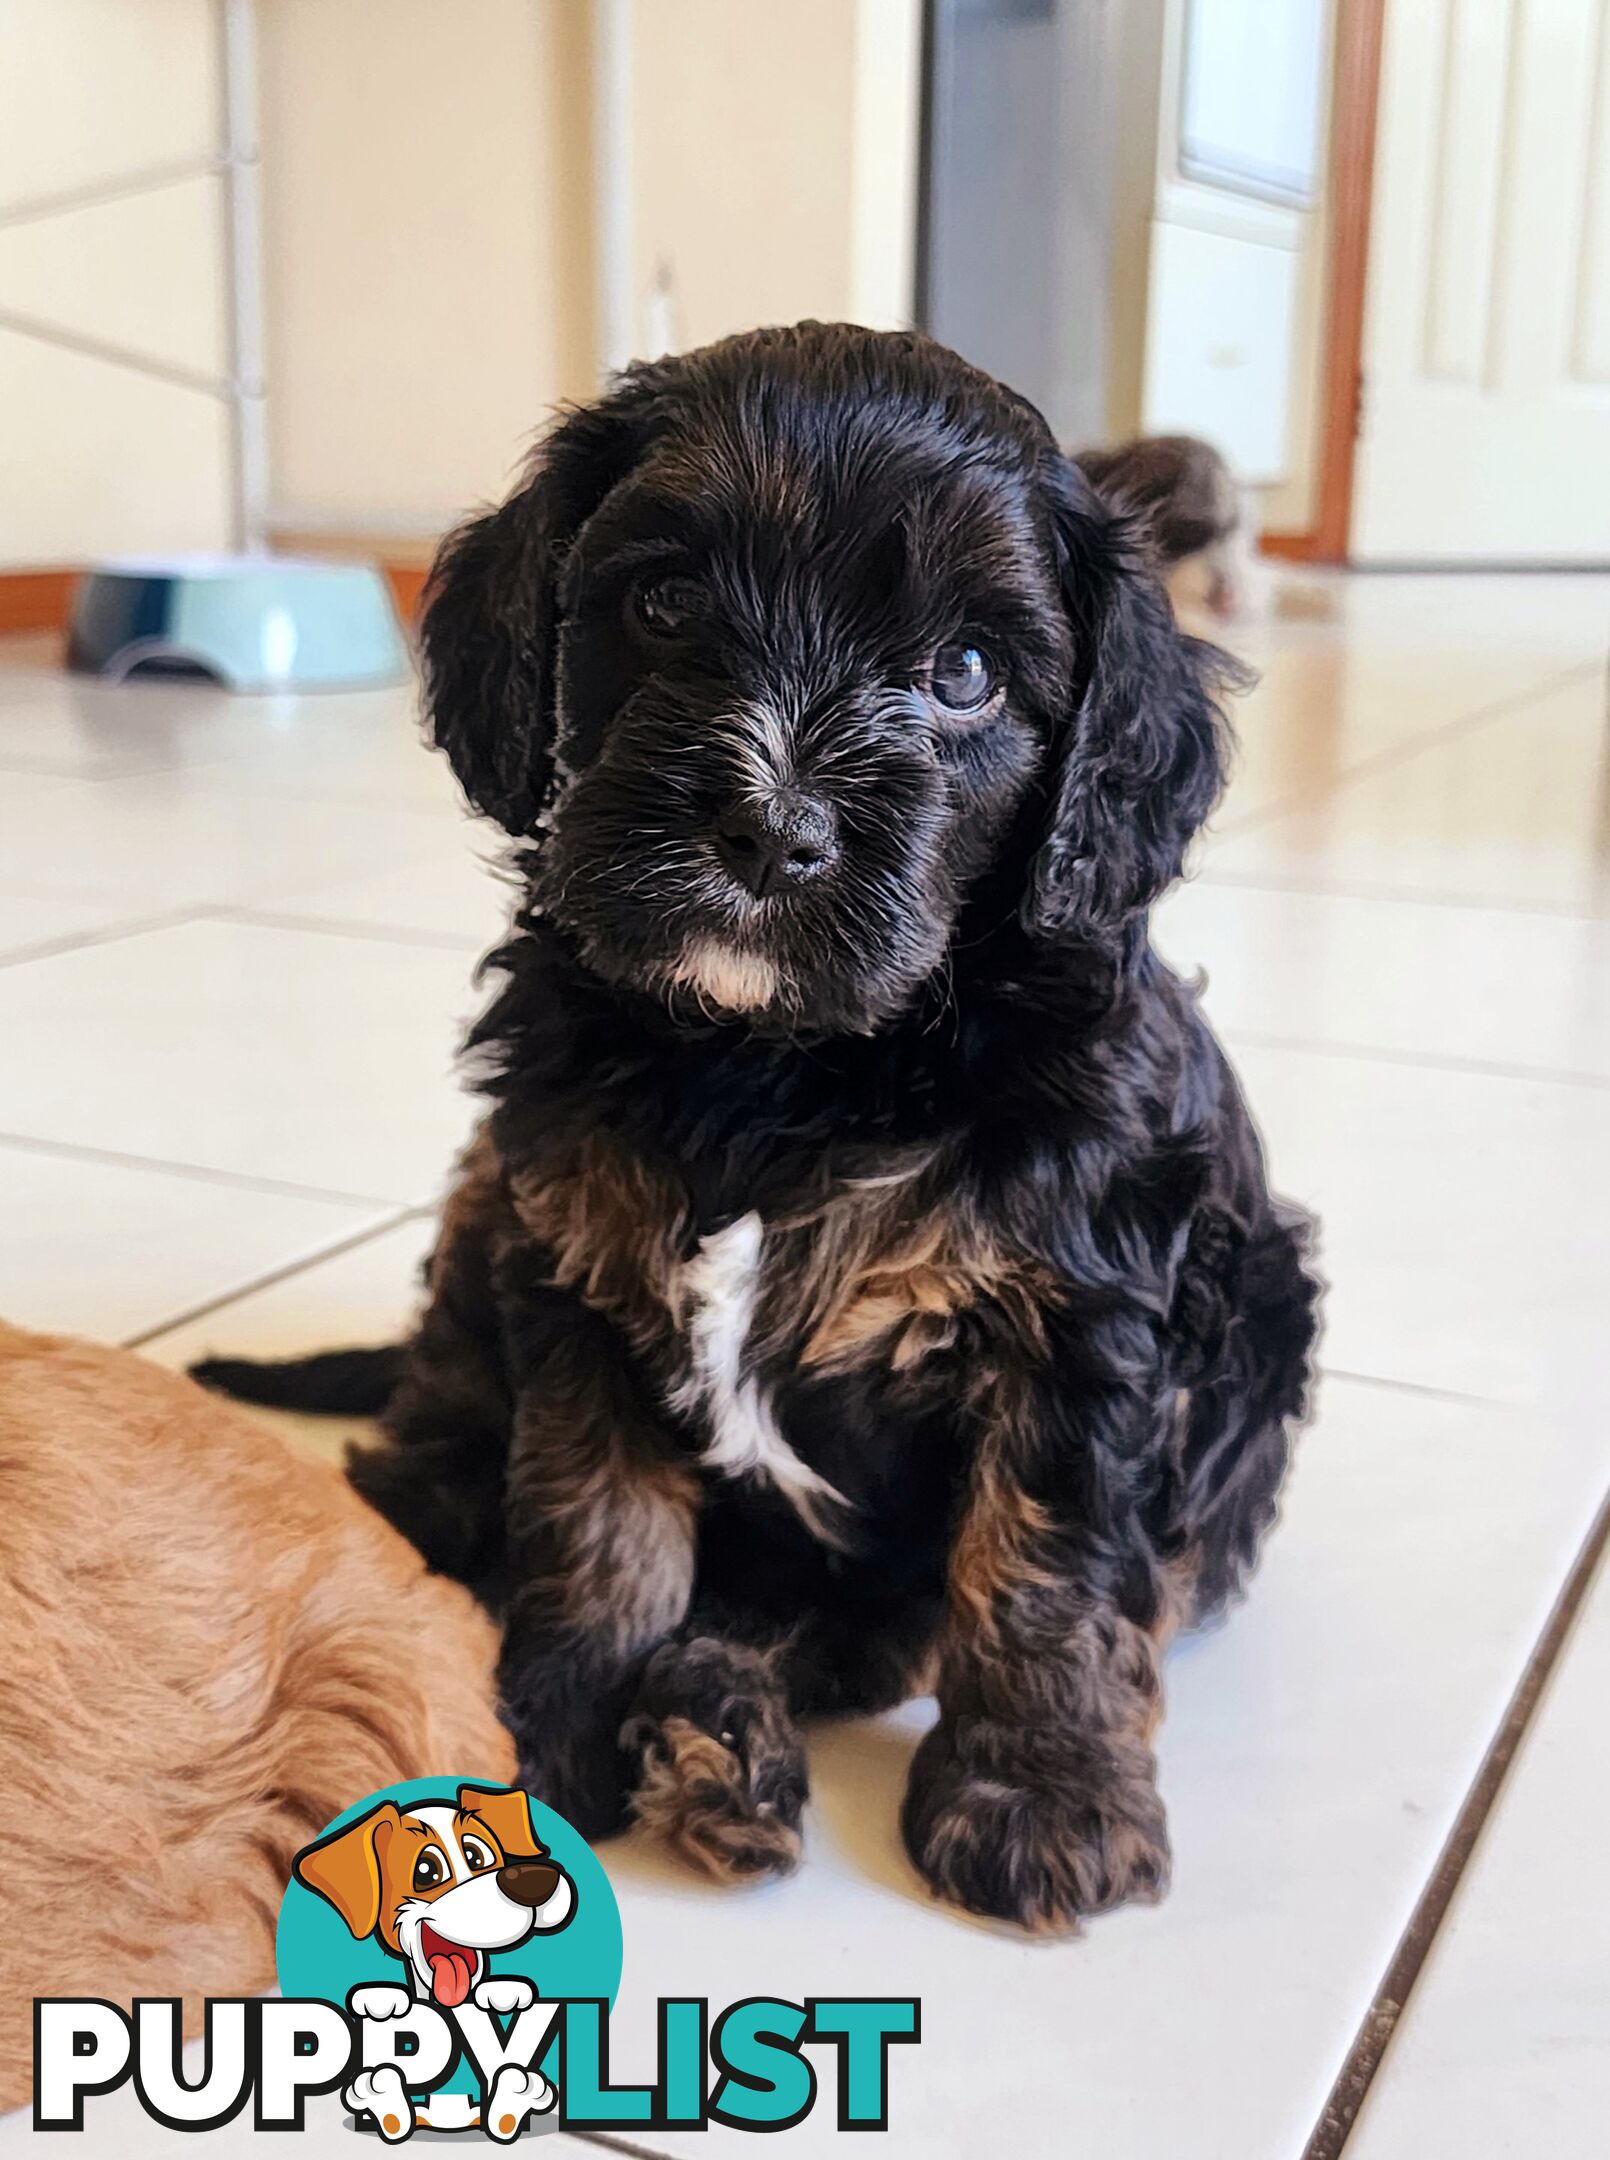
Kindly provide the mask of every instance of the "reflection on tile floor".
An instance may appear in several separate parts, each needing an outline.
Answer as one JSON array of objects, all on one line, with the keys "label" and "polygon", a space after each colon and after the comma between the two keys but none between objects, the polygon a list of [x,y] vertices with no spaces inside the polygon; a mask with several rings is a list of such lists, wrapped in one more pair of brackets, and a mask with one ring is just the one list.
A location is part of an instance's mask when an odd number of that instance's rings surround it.
[{"label": "reflection on tile floor", "polygon": [[[1161,1910],[1109,1916],[1073,1945],[1027,1944],[931,1907],[894,1836],[899,1781],[926,1708],[817,1735],[809,1864],[793,1882],[740,1896],[703,1888],[633,1840],[610,1849],[628,1937],[617,2074],[644,2068],[656,1992],[923,1992],[926,2039],[894,2066],[891,2152],[937,2156],[1080,2149],[1109,2160],[1297,2160],[1610,1473],[1603,1419],[1610,1245],[1592,1197],[1610,1187],[1610,735],[1603,691],[1610,580],[1383,576],[1332,583],[1315,609],[1246,632],[1263,681],[1242,709],[1238,777],[1200,852],[1200,880],[1160,910],[1159,939],[1177,966],[1206,971],[1208,1006],[1244,1070],[1280,1182],[1325,1212],[1332,1378],[1252,1603],[1171,1660],[1162,1760],[1178,1855],[1177,1888]],[[266,1353],[391,1335],[411,1309],[432,1199],[472,1113],[448,1068],[477,950],[497,935],[509,898],[418,735],[411,695],[236,701],[205,691],[71,684],[39,641],[13,641],[0,674],[0,1312],[129,1341],[174,1364],[214,1347]],[[1604,1630],[1602,1602],[1568,1650],[1553,1696],[1356,2136],[1362,2160],[1438,2150],[1581,2150],[1603,2129],[1610,1962],[1575,1950],[1598,1844],[1587,1821]],[[1573,2062],[1506,2145],[1498,2065],[1551,2064],[1565,2046]],[[329,1451],[344,1431],[285,1422],[299,1444]],[[1571,1878],[1535,1871],[1547,1845],[1575,1851]],[[790,2150],[827,2149],[826,2117],[792,2133]],[[307,2149],[345,2151],[332,2119]],[[0,2148],[32,2139],[13,2117]]]}]

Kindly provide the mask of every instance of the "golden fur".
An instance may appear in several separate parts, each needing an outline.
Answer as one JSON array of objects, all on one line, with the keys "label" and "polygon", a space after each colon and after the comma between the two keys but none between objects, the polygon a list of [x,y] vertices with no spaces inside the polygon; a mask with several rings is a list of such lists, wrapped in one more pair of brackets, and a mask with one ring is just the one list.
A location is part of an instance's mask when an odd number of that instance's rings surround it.
[{"label": "golden fur", "polygon": [[258,1991],[274,1982],[273,1929],[294,1856],[343,1805],[398,1780],[441,1773],[510,1780],[514,1753],[493,1709],[494,1628],[461,1587],[427,1574],[416,1552],[356,1498],[337,1471],[299,1458],[257,1423],[189,1382],[131,1354],[0,1326],[0,1804],[11,1846],[0,1948],[0,2110],[24,2102],[31,2086],[31,2000],[35,1995],[184,1996],[187,2033],[198,2029],[202,1997]]}]

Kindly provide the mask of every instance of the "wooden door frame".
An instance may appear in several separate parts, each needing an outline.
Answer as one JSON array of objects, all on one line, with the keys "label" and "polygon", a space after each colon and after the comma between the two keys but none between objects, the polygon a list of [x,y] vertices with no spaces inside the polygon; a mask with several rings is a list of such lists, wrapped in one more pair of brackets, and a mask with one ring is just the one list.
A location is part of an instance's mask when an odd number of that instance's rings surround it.
[{"label": "wooden door frame", "polygon": [[1325,319],[1320,390],[1316,412],[1317,481],[1313,520],[1307,532],[1264,534],[1262,552],[1290,560],[1343,565],[1348,559],[1362,380],[1362,350],[1385,0],[1336,0],[1329,156],[1329,205]]}]

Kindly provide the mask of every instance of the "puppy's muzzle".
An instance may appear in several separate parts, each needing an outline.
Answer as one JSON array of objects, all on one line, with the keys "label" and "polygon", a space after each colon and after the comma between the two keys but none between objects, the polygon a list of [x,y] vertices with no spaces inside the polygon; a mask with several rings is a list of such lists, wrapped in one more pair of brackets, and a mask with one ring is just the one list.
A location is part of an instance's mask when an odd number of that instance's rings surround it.
[{"label": "puppy's muzzle", "polygon": [[711,839],[716,854],[727,873],[757,897],[786,892],[820,878],[833,868],[839,853],[837,823],[831,808],[817,796],[797,788],[784,788],[760,796],[735,799],[718,820]]},{"label": "puppy's muzzle", "polygon": [[498,1870],[496,1880],[501,1891],[514,1903],[533,1910],[543,1907],[555,1893],[561,1880],[560,1870],[552,1863],[540,1861],[509,1864]]}]

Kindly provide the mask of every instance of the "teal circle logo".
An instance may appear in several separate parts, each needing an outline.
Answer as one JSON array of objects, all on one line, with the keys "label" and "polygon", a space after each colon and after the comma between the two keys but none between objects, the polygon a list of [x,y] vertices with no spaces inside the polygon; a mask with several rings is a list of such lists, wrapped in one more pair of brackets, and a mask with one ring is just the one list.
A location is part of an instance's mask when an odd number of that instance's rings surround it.
[{"label": "teal circle logo", "polygon": [[[387,2017],[427,2003],[446,2016],[483,2009],[505,2020],[522,2002],[600,1998],[612,2006],[619,1988],[623,1954],[620,1916],[611,1883],[590,1847],[562,1816],[520,1790],[467,1778],[415,1779],[375,1792],[342,1812],[297,1855],[278,1921],[275,1962],[282,1994],[346,2005],[357,1989]],[[473,2067],[462,2058],[437,2093],[468,2093],[477,2089]],[[539,2066],[552,2079],[554,2042]]]}]

